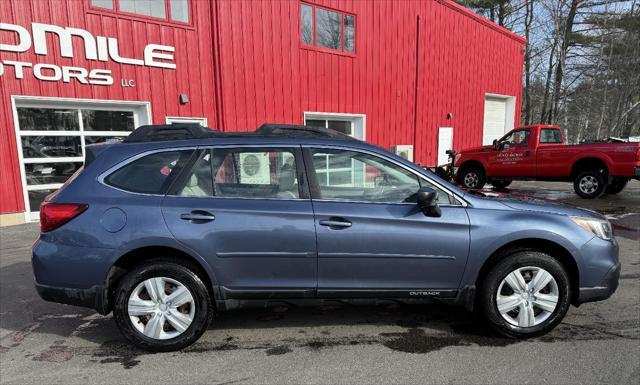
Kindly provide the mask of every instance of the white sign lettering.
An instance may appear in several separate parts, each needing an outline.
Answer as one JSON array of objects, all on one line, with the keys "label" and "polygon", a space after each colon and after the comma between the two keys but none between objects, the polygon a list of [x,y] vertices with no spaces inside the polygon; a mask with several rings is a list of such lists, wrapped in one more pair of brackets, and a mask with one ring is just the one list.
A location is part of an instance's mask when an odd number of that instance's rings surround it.
[{"label": "white sign lettering", "polygon": [[[21,26],[7,23],[0,23],[0,37],[13,35],[16,43],[8,43],[6,37],[0,41],[0,51],[15,52],[19,53],[26,52],[32,47],[35,54],[45,56],[49,55],[46,36],[56,36],[58,43],[60,57],[73,58],[75,54],[72,42],[74,37],[83,40],[84,56],[85,60],[106,62],[111,61],[122,64],[171,69],[177,69],[174,59],[175,47],[156,44],[147,44],[142,53],[142,58],[126,57],[120,54],[118,39],[112,37],[96,36],[87,31],[82,29],[37,23],[31,23],[31,34],[28,29]],[[20,61],[4,60],[0,62],[0,77],[9,72],[4,67],[13,67],[15,79],[23,79],[25,75],[25,69],[31,68],[34,78],[45,81],[60,81],[68,83],[73,79],[81,84],[110,85],[114,83],[110,70],[102,69],[91,69],[69,66],[60,66],[53,64],[24,62]]]}]

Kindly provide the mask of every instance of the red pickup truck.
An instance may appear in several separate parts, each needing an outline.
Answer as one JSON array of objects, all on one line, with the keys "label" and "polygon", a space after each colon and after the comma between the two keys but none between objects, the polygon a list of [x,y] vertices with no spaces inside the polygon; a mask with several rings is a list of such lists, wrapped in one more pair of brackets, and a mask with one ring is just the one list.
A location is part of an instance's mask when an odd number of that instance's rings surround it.
[{"label": "red pickup truck", "polygon": [[472,189],[482,188],[488,182],[498,188],[505,188],[513,180],[572,181],[576,193],[582,198],[596,198],[605,193],[616,194],[623,190],[630,178],[640,179],[640,143],[621,142],[617,143],[599,143],[567,145],[559,126],[547,125],[534,125],[514,129],[498,140],[494,140],[493,145],[463,150],[456,155],[455,165],[458,169],[455,180],[463,186]]}]

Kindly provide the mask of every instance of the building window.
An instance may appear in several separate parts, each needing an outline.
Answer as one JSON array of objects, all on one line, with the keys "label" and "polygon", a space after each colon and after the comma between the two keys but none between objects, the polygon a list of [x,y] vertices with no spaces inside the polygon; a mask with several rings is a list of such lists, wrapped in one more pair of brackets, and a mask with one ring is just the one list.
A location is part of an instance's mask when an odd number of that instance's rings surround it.
[{"label": "building window", "polygon": [[190,123],[199,124],[204,127],[208,127],[208,120],[207,118],[197,117],[172,117],[168,116],[165,118],[166,124],[181,123],[185,123],[189,124]]},{"label": "building window", "polygon": [[186,23],[190,23],[189,6],[189,0],[90,0],[92,7],[105,10],[119,11],[123,13],[155,18],[171,21]]},{"label": "building window", "polygon": [[308,126],[317,127],[322,127],[335,130],[360,140],[365,140],[365,124],[366,116],[361,114],[347,114],[323,112],[304,112],[304,124]]},{"label": "building window", "polygon": [[301,31],[301,41],[304,46],[345,52],[351,54],[355,52],[355,16],[350,14],[305,3],[301,3],[300,7]]}]

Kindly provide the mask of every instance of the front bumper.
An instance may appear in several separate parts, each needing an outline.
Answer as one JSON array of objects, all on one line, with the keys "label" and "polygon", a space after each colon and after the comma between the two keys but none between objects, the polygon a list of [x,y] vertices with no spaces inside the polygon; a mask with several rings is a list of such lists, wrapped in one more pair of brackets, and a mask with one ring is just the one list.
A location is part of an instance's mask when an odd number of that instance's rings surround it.
[{"label": "front bumper", "polygon": [[616,290],[618,286],[621,269],[620,263],[619,262],[607,272],[601,282],[595,287],[580,288],[578,297],[577,304],[604,300],[610,297]]},{"label": "front bumper", "polygon": [[107,300],[106,291],[103,286],[96,286],[86,289],[67,288],[44,285],[36,283],[35,286],[39,295],[43,300],[78,306],[86,307],[94,309],[99,313],[105,315],[110,311]]}]

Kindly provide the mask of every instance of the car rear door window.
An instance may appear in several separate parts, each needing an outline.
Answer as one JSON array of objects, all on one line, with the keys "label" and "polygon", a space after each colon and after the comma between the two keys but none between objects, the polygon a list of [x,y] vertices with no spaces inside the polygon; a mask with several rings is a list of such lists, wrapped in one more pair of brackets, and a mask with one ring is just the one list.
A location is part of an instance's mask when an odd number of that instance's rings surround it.
[{"label": "car rear door window", "polygon": [[158,152],[147,155],[128,163],[111,174],[104,180],[107,184],[125,191],[148,194],[165,194],[168,188],[179,173],[181,168],[185,165],[192,154],[194,150],[175,150]]},{"label": "car rear door window", "polygon": [[213,184],[213,195],[220,197],[291,199],[300,199],[298,173],[298,167],[295,153],[293,149],[267,149],[249,148],[245,149],[229,148],[213,149],[212,156]]},{"label": "car rear door window", "polygon": [[202,152],[184,180],[183,180],[182,185],[178,190],[178,195],[183,196],[193,196],[198,197],[213,196],[213,183],[211,163],[211,151],[207,150]]}]

